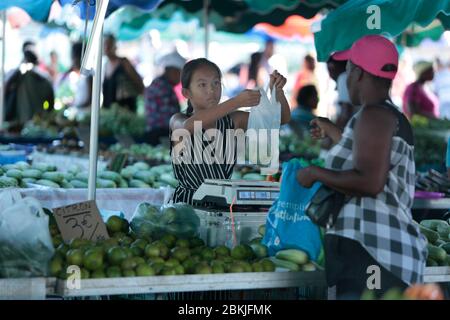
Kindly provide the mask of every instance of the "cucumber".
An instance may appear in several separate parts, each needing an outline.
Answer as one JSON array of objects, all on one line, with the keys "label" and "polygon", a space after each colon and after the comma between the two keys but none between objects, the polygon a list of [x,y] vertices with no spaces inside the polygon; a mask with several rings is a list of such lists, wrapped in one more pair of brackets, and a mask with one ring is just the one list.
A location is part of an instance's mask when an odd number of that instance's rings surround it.
[{"label": "cucumber", "polygon": [[126,180],[121,177],[118,187],[121,188],[128,188],[128,184]]},{"label": "cucumber", "polygon": [[426,261],[426,266],[431,267],[435,267],[440,265],[434,260],[430,258],[429,257]]},{"label": "cucumber", "polygon": [[426,237],[429,243],[434,244],[439,238],[439,234],[436,232],[422,225],[419,225],[420,232]]},{"label": "cucumber", "polygon": [[281,250],[276,253],[275,257],[278,259],[285,260],[301,265],[306,264],[308,261],[308,256],[304,251],[296,249],[284,249],[286,250]]},{"label": "cucumber", "polygon": [[151,186],[146,183],[140,180],[131,180],[129,183],[129,187],[134,188],[151,188],[149,187]]},{"label": "cucumber", "polygon": [[28,184],[30,183],[34,183],[38,180],[37,179],[31,178],[23,178],[22,181]]},{"label": "cucumber", "polygon": [[439,225],[449,227],[449,225],[446,221],[442,220],[434,219],[430,219],[426,220],[422,220],[419,224],[425,227],[434,231],[437,231],[437,229]]},{"label": "cucumber", "polygon": [[[450,240],[449,238],[450,230],[450,226],[441,224],[440,223],[437,227],[437,230],[436,230],[441,238],[445,240],[444,241]],[[446,222],[445,223],[446,225]]]},{"label": "cucumber", "polygon": [[68,182],[74,179],[75,177],[73,176],[75,175],[69,172],[65,172],[67,173],[62,173],[64,177],[64,180],[68,181]]},{"label": "cucumber", "polygon": [[15,163],[15,167],[16,165],[18,169],[22,170],[26,170],[30,168],[31,168],[30,164],[27,164],[29,163],[22,161],[18,161],[20,162]]},{"label": "cucumber", "polygon": [[128,155],[124,153],[119,153],[121,154],[116,155],[113,159],[110,166],[111,171],[119,173],[125,165],[128,159]]},{"label": "cucumber", "polygon": [[434,260],[439,263],[445,261],[447,257],[447,255],[446,251],[442,248],[440,248],[430,244],[427,244],[428,254],[428,258],[430,258]]},{"label": "cucumber", "polygon": [[446,244],[447,242],[441,239],[439,239],[435,242],[434,246],[435,244],[436,246],[441,247],[441,246]]},{"label": "cucumber", "polygon": [[446,251],[447,254],[450,254],[450,242],[449,242],[447,243],[446,243],[440,246],[440,248],[441,248]]},{"label": "cucumber", "polygon": [[311,271],[316,271],[317,269],[317,267],[312,263],[307,263],[302,266],[302,271],[310,272]]},{"label": "cucumber", "polygon": [[176,188],[178,185],[178,180],[173,177],[172,174],[166,173],[162,174],[161,175],[159,178],[159,182],[168,184],[170,186],[174,188]]},{"label": "cucumber", "polygon": [[61,186],[66,189],[71,189],[75,187],[71,184],[71,183],[64,179],[61,183]]},{"label": "cucumber", "polygon": [[32,165],[32,168],[35,169],[39,170],[43,172],[52,172],[57,170],[56,166],[49,165],[41,163],[37,163]]},{"label": "cucumber", "polygon": [[40,170],[34,169],[29,169],[22,171],[22,178],[29,178],[36,179],[40,179],[42,175],[42,172]]},{"label": "cucumber", "polygon": [[300,271],[301,269],[301,267],[297,264],[293,262],[285,260],[279,259],[272,257],[269,259],[278,267],[287,269],[291,271]]},{"label": "cucumber", "polygon": [[80,189],[88,188],[88,184],[86,182],[78,180],[71,180],[70,183],[74,188],[82,188]]},{"label": "cucumber", "polygon": [[41,178],[44,180],[47,180],[52,181],[59,184],[60,183],[64,180],[64,174],[63,174],[59,172],[47,172],[43,173]]},{"label": "cucumber", "polygon": [[122,177],[117,172],[109,171],[103,171],[99,173],[98,177],[102,179],[114,181],[117,184],[119,184],[121,180]]},{"label": "cucumber", "polygon": [[115,182],[110,180],[102,179],[97,179],[97,180],[96,184],[98,188],[116,188],[117,186]]},{"label": "cucumber", "polygon": [[89,174],[86,172],[81,172],[77,174],[76,173],[75,180],[83,181],[82,182],[88,183],[89,178]]},{"label": "cucumber", "polygon": [[150,168],[150,167],[147,163],[143,162],[138,162],[134,164],[133,167],[139,170],[149,170]]},{"label": "cucumber", "polygon": [[138,171],[134,174],[133,179],[135,179],[140,180],[148,184],[150,184],[154,182],[155,180],[155,175],[153,174],[149,171]]},{"label": "cucumber", "polygon": [[23,180],[21,180],[19,184],[19,187],[22,188],[26,188],[30,187],[28,185],[28,183],[27,183]]},{"label": "cucumber", "polygon": [[48,187],[55,188],[60,188],[60,185],[57,183],[53,181],[44,179],[40,179],[35,182],[35,184]]},{"label": "cucumber", "polygon": [[19,170],[19,167],[14,164],[5,164],[7,165],[3,165],[2,169],[6,172],[7,171],[13,169]]},{"label": "cucumber", "polygon": [[17,169],[11,169],[7,171],[5,175],[8,177],[17,179],[18,180],[22,179],[22,171]]},{"label": "cucumber", "polygon": [[122,169],[120,173],[123,178],[130,180],[132,179],[135,173],[139,171],[139,169],[132,167],[127,167],[123,169]]},{"label": "cucumber", "polygon": [[0,177],[0,188],[17,187],[19,186],[18,180],[17,179],[5,176],[1,176],[3,177]]}]

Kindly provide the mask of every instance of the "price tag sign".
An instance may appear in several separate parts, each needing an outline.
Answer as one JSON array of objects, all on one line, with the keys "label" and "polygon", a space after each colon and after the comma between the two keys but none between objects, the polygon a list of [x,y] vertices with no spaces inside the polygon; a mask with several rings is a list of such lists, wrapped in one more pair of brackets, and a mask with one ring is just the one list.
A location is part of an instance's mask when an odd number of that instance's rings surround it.
[{"label": "price tag sign", "polygon": [[54,209],[53,208],[54,214],[58,227],[65,242],[67,242],[75,238],[84,239],[96,242],[100,240],[104,240],[109,238],[105,224],[102,219],[95,201],[92,200]]}]

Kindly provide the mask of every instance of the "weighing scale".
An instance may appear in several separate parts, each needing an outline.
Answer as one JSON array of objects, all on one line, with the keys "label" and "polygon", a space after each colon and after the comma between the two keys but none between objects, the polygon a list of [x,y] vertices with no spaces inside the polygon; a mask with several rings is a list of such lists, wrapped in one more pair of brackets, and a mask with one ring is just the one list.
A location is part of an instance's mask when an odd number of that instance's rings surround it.
[{"label": "weighing scale", "polygon": [[[280,193],[280,183],[276,182],[241,180],[222,180],[206,179],[193,196],[193,201],[196,212],[201,221],[200,231],[201,237],[207,244],[211,246],[225,245],[232,247],[236,243],[232,243],[233,238],[239,243],[247,243],[252,239],[259,236],[258,231],[259,226],[266,223],[267,212]],[[230,232],[235,234],[231,237]],[[234,223],[233,228],[229,227]]]},{"label": "weighing scale", "polygon": [[206,179],[204,182],[193,195],[193,199],[194,205],[201,206],[207,204],[219,207],[228,207],[232,205],[239,207],[270,207],[278,197],[280,192],[280,183],[276,182],[240,180],[222,180]]}]

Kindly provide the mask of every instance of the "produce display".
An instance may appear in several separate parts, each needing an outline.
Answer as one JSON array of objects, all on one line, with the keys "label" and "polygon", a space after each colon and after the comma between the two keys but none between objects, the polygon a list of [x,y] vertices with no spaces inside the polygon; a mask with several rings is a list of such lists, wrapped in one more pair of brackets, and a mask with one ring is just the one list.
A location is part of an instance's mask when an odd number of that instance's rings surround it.
[{"label": "produce display", "polygon": [[440,266],[450,266],[450,226],[448,221],[434,219],[428,220],[422,220],[419,225],[419,228],[421,232],[426,238],[428,242],[427,246],[428,252],[428,256],[426,265],[431,267]]},{"label": "produce display", "polygon": [[321,150],[320,143],[319,141],[314,140],[310,137],[306,136],[301,139],[299,139],[297,135],[293,134],[289,134],[285,135],[280,135],[280,157],[283,161],[283,154],[291,154],[292,156],[305,158],[309,160],[318,158]]},{"label": "produce display", "polygon": [[[54,188],[63,188],[67,189],[76,188],[88,188],[88,173],[71,171],[67,172],[58,172],[55,166],[37,163],[31,165],[25,162],[19,162],[17,163],[0,166],[0,188],[14,187],[27,188],[31,188],[37,185]],[[97,188],[156,188],[169,186],[176,187],[178,182],[174,177],[171,165],[163,165],[150,167],[147,163],[139,162],[123,169],[120,174],[113,171],[102,171],[97,174]]]},{"label": "produce display", "polygon": [[[125,135],[137,137],[141,137],[145,134],[146,126],[145,118],[115,104],[114,104],[108,109],[103,108],[100,110],[99,123],[99,136],[105,137],[103,136]],[[77,116],[77,121],[79,125],[90,126],[90,111]]]},{"label": "produce display", "polygon": [[427,119],[427,118],[415,115],[411,120],[411,124],[414,132],[415,146],[415,152],[414,150],[416,167],[418,171],[425,171],[430,168],[441,169],[445,168],[445,158],[447,143],[446,135],[450,128],[450,120],[432,119]]},{"label": "produce display", "polygon": [[145,161],[150,162],[154,161],[164,163],[171,163],[171,159],[170,152],[169,148],[165,147],[161,145],[155,146],[143,143],[144,144],[134,144],[128,147],[124,147],[119,143],[112,145],[109,149],[109,151],[115,153],[124,153],[137,160]]},{"label": "produce display", "polygon": [[55,254],[50,263],[50,274],[63,279],[67,278],[66,269],[70,264],[80,266],[82,279],[93,278],[105,278],[168,275],[226,273],[239,272],[275,272],[276,265],[266,256],[267,248],[260,244],[242,244],[231,249],[225,246],[207,247],[202,239],[195,237],[178,237],[168,231],[158,236],[140,235],[136,234],[128,221],[117,216],[111,216],[106,223],[108,232],[111,237],[106,240],[95,243],[86,240],[74,239],[67,244],[63,243],[62,239],[54,220],[50,219],[50,230],[55,248]]}]

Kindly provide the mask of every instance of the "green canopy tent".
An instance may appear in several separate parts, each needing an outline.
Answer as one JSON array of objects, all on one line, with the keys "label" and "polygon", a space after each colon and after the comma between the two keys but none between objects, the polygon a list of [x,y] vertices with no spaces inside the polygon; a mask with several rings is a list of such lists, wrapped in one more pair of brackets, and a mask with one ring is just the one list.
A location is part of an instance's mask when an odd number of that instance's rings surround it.
[{"label": "green canopy tent", "polygon": [[318,61],[326,61],[332,52],[348,49],[356,40],[365,35],[372,34],[383,34],[392,37],[399,35],[413,23],[417,24],[424,27],[433,22],[436,18],[441,21],[443,28],[450,29],[450,0],[435,0],[431,1],[421,0],[349,0],[335,10],[331,12],[321,21],[317,24],[314,36]]}]

